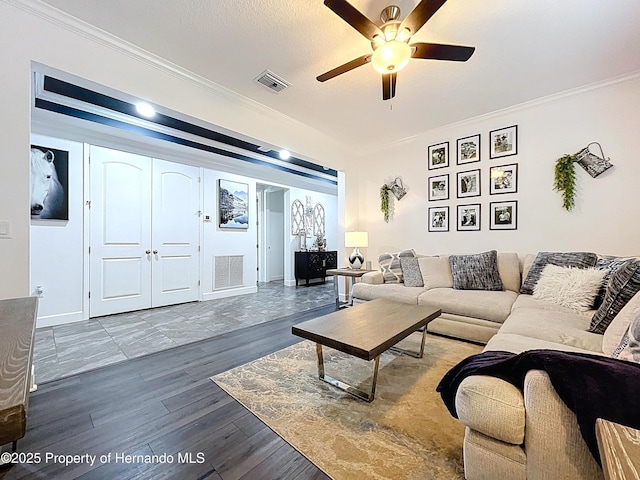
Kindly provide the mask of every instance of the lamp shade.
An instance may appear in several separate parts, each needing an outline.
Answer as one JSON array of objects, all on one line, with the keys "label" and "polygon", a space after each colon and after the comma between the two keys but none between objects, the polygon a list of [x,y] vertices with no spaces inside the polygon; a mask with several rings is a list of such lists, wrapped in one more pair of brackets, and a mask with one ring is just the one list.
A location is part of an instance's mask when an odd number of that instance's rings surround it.
[{"label": "lamp shade", "polygon": [[368,247],[368,232],[345,232],[345,247],[351,247],[349,248],[360,247]]}]

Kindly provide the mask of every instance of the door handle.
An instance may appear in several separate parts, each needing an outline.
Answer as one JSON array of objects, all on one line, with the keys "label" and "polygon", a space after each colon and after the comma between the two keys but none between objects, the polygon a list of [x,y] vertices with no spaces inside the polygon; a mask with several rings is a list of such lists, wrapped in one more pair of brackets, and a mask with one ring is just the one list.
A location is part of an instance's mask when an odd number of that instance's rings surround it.
[{"label": "door handle", "polygon": [[153,250],[153,254],[156,255],[158,254],[158,251],[157,250]]},{"label": "door handle", "polygon": [[145,252],[148,256],[151,252],[150,250],[146,250]]}]

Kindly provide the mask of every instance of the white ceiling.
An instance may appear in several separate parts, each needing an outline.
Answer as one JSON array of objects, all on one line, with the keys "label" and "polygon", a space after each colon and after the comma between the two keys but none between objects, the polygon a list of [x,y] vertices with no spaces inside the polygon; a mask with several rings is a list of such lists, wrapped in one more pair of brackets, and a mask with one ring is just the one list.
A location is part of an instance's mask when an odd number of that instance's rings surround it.
[{"label": "white ceiling", "polygon": [[[476,51],[467,63],[415,60],[399,73],[396,98],[383,102],[380,76],[369,64],[323,83],[314,80],[320,74],[372,50],[367,40],[317,0],[43,0],[53,6],[204,77],[308,125],[355,149],[384,145],[433,128],[581,86],[640,71],[640,0],[449,0],[411,40],[476,46]],[[378,25],[381,10],[391,2],[401,7],[403,19],[419,0],[351,0],[352,4]],[[293,85],[278,95],[253,80],[267,68]]]}]

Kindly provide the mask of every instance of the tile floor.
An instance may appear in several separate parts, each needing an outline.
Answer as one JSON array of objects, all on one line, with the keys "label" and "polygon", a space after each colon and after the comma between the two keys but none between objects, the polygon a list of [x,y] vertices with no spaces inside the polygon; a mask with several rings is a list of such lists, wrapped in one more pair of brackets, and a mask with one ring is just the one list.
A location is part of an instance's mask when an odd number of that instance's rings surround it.
[{"label": "tile floor", "polygon": [[282,282],[259,283],[258,293],[202,302],[196,302],[96,318],[71,324],[36,329],[34,360],[37,383],[42,383],[125,360],[211,337],[230,331],[261,323],[300,311],[308,310],[335,302],[333,283],[329,280],[326,284],[309,287],[285,287]]}]

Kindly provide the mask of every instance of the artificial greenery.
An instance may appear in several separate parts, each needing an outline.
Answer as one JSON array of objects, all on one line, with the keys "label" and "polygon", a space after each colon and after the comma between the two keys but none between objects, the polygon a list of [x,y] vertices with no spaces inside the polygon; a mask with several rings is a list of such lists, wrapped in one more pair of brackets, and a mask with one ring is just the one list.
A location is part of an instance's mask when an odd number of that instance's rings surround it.
[{"label": "artificial greenery", "polygon": [[384,221],[387,223],[389,222],[390,214],[390,197],[389,195],[390,189],[387,184],[383,184],[380,189],[380,208],[383,214]]},{"label": "artificial greenery", "polygon": [[562,205],[565,210],[570,211],[575,207],[576,183],[575,163],[576,159],[574,155],[565,155],[556,160],[554,176],[554,190],[560,192],[562,196]]}]

